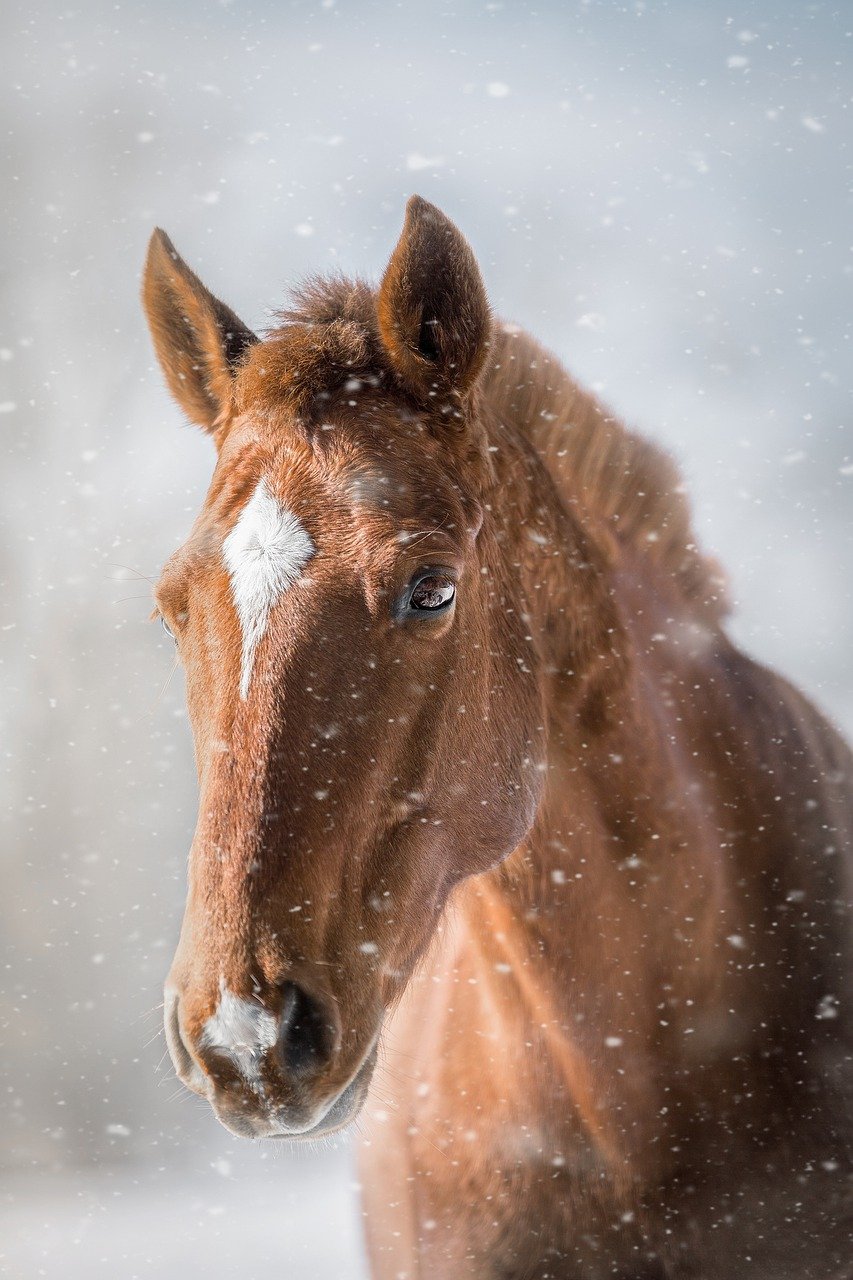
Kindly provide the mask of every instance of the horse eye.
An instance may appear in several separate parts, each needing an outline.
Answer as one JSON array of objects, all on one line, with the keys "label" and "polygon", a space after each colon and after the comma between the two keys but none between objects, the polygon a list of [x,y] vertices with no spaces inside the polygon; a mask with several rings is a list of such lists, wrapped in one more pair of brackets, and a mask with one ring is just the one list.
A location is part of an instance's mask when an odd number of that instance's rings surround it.
[{"label": "horse eye", "polygon": [[456,590],[455,583],[449,577],[438,575],[432,575],[421,578],[416,584],[411,593],[409,604],[409,609],[421,611],[436,611],[448,608],[455,598]]},{"label": "horse eye", "polygon": [[160,620],[162,628],[174,643],[178,643],[174,632],[172,631],[164,617],[160,614]]}]

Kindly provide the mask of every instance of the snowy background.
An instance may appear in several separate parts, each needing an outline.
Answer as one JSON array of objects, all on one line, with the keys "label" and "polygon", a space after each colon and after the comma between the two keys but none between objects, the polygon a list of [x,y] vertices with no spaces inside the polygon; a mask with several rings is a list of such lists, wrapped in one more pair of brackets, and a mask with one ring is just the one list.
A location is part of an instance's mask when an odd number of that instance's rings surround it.
[{"label": "snowy background", "polygon": [[728,565],[739,607],[733,632],[754,654],[786,670],[853,733],[853,436],[850,417],[851,13],[843,4],[696,2],[362,3],[357,0],[112,3],[4,5],[2,182],[7,217],[0,330],[0,633],[4,825],[0,936],[0,1274],[174,1280],[192,1267],[209,1280],[279,1274],[291,1280],[360,1280],[365,1275],[347,1144],[290,1153],[232,1140],[201,1103],[182,1096],[164,1060],[158,1005],[182,910],[185,859],[194,823],[195,786],[182,686],[168,641],[148,621],[151,578],[188,530],[213,466],[209,441],[185,427],[161,386],[138,302],[138,277],[150,228],[160,222],[201,277],[252,326],[263,328],[291,282],[318,268],[381,273],[413,190],[442,205],[473,241],[498,312],[529,327],[633,423],[670,445],[686,467],[704,540]]}]

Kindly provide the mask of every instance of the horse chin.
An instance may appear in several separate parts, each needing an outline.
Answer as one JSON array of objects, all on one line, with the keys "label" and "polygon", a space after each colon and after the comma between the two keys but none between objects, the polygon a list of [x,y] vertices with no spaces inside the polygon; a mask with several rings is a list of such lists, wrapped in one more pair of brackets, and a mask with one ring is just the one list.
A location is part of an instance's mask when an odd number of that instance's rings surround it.
[{"label": "horse chin", "polygon": [[376,1046],[341,1092],[306,1121],[296,1121],[280,1109],[270,1113],[253,1116],[233,1111],[227,1111],[211,1099],[215,1116],[229,1132],[239,1137],[306,1142],[327,1137],[346,1128],[356,1119],[366,1100],[377,1057]]},{"label": "horse chin", "polygon": [[306,1141],[329,1136],[346,1128],[355,1121],[366,1100],[376,1061],[375,1050],[350,1082],[325,1113],[311,1128],[303,1132],[293,1133],[286,1132],[268,1135],[277,1138],[288,1138],[292,1140]]}]

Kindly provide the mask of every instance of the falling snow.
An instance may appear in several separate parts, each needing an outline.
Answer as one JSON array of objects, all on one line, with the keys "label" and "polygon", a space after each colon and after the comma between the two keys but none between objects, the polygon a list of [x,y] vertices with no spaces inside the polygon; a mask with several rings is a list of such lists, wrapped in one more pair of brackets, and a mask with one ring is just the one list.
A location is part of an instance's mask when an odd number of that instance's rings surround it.
[{"label": "falling snow", "polygon": [[[0,362],[4,502],[2,647],[4,784],[7,803],[0,994],[4,1144],[0,1156],[0,1271],[11,1276],[177,1278],[192,1270],[211,1280],[284,1274],[291,1280],[365,1280],[352,1154],[346,1138],[300,1153],[234,1140],[177,1087],[160,1030],[162,987],[179,926],[197,791],[181,681],[170,640],[149,624],[152,580],[192,524],[213,470],[211,441],[185,429],[159,382],[138,307],[138,282],[146,238],[154,223],[166,224],[217,292],[262,330],[290,281],[338,267],[376,278],[398,231],[403,200],[415,188],[449,210],[476,246],[497,312],[535,332],[588,386],[684,460],[702,537],[732,573],[737,640],[789,674],[853,733],[853,470],[849,400],[849,212],[845,182],[849,128],[849,14],[790,1],[739,23],[718,0],[679,13],[658,4],[416,7],[322,3],[116,6],[103,0],[75,7],[48,0],[6,15],[4,195],[10,236]],[[823,1031],[839,1016],[839,996],[818,987],[812,1015]],[[730,966],[750,963],[749,938],[734,931],[723,948]],[[567,856],[551,887],[565,901],[582,874]],[[615,1063],[627,1047],[617,1029],[596,1044]],[[364,970],[382,964],[381,948],[369,937],[360,945]],[[342,732],[326,707],[317,739],[331,744]],[[320,777],[312,799],[330,809],[335,790]],[[493,967],[506,984],[524,977],[503,959]],[[377,1106],[367,1129],[386,1129],[390,1113]],[[557,1152],[544,1163],[549,1177],[566,1162]],[[643,874],[634,859],[619,874]]]}]

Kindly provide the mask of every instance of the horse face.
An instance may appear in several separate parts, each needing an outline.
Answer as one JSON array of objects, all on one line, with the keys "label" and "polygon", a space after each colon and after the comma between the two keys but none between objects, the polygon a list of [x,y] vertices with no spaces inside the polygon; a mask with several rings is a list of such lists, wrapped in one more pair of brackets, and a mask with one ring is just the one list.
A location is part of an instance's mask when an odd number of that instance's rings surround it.
[{"label": "horse face", "polygon": [[[182,1081],[207,1098],[228,1128],[250,1136],[315,1135],[343,1126],[359,1111],[371,1079],[384,1015],[398,999],[431,939],[453,885],[493,866],[515,849],[531,824],[538,799],[541,705],[528,667],[520,589],[503,567],[492,518],[483,519],[489,462],[477,430],[476,385],[488,318],[471,252],[443,216],[421,202],[411,205],[405,231],[364,323],[295,325],[261,344],[240,340],[238,373],[195,351],[183,366],[209,369],[193,406],[232,376],[231,413],[218,427],[219,460],[205,506],[185,547],[172,558],[157,589],[158,609],[176,638],[185,669],[200,785],[199,819],[190,857],[188,898],[181,938],[167,986],[166,1025],[171,1054]],[[456,271],[434,299],[415,268],[438,235],[429,281],[455,259]],[[212,336],[249,333],[207,294]],[[323,381],[360,342],[362,370]],[[170,248],[165,270],[172,298],[186,269]],[[151,330],[168,336],[167,361],[181,330],[154,317]],[[313,409],[305,415],[310,364]],[[414,307],[407,292],[427,289]]]}]

